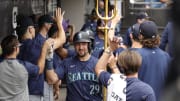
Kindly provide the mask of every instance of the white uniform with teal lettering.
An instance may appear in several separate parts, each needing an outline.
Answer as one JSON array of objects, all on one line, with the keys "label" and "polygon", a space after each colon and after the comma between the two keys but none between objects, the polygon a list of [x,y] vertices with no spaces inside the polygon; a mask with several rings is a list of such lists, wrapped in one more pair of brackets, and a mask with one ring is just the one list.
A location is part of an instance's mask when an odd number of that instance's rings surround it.
[{"label": "white uniform with teal lettering", "polygon": [[108,83],[107,90],[108,88],[107,93],[107,101],[126,101],[126,84],[127,86],[126,77],[122,74],[112,74],[110,77],[109,81],[108,79]]}]

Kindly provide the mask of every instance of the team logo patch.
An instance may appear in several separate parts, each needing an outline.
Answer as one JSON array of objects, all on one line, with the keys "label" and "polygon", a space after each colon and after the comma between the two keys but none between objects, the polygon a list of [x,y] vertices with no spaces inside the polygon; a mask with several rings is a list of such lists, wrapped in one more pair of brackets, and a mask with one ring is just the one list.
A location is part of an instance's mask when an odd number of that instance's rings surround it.
[{"label": "team logo patch", "polygon": [[77,65],[70,65],[70,68],[73,68]]},{"label": "team logo patch", "polygon": [[112,76],[108,81],[108,85],[110,85],[113,80]]},{"label": "team logo patch", "polygon": [[101,43],[99,42],[95,42],[96,45]]}]

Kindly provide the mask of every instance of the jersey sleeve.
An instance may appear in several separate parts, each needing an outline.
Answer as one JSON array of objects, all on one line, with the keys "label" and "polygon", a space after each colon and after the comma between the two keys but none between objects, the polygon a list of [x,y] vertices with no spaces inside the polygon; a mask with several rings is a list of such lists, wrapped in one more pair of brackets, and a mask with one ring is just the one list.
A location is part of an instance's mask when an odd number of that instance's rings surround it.
[{"label": "jersey sleeve", "polygon": [[111,74],[105,71],[104,71],[100,73],[99,78],[100,83],[101,83],[105,86],[109,85],[108,84],[108,80],[110,79]]},{"label": "jersey sleeve", "polygon": [[58,76],[58,78],[62,80],[64,78],[65,72],[65,67],[64,62],[62,62],[59,67],[56,68],[55,71]]},{"label": "jersey sleeve", "polygon": [[68,51],[68,55],[67,58],[75,56],[76,54],[75,50],[70,49],[66,50]]},{"label": "jersey sleeve", "polygon": [[169,33],[168,28],[168,24],[162,34],[160,45],[159,47],[163,50],[165,50],[166,46],[166,45],[168,42],[168,35]]},{"label": "jersey sleeve", "polygon": [[146,100],[144,101],[156,101],[156,98],[154,94],[149,94],[146,98]]},{"label": "jersey sleeve", "polygon": [[28,73],[29,77],[35,77],[39,75],[39,67],[38,66],[26,61],[21,61],[19,60],[20,63],[25,66],[26,69]]}]

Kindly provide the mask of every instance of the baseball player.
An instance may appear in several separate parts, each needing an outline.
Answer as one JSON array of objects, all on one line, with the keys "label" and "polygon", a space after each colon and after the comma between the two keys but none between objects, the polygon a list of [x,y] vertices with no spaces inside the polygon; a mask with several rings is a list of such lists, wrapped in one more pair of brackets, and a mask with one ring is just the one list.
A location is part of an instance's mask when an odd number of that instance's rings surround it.
[{"label": "baseball player", "polygon": [[[149,17],[148,17],[147,13],[143,12],[139,12],[136,17],[136,24],[140,24],[145,21],[148,20]],[[131,27],[130,26],[125,34],[124,40],[123,40],[125,45],[128,47],[131,47],[132,43],[131,41],[130,34],[132,31]]]},{"label": "baseball player", "polygon": [[[30,39],[28,38],[24,40],[23,41],[24,46],[25,44],[26,49],[23,49],[22,53],[27,53],[22,55],[21,59],[26,60],[34,64],[37,64],[39,60],[37,59],[40,57],[41,49],[43,45],[44,42],[48,39],[47,36],[48,31],[52,25],[53,24],[53,20],[51,16],[49,15],[44,15],[40,17],[38,22],[39,26],[39,32],[35,37],[35,38]],[[48,88],[48,86],[46,82],[45,83],[44,72],[42,72],[42,74],[37,77],[39,78],[35,78],[29,79],[28,86],[29,87],[30,101],[46,101],[50,99],[53,100],[53,96],[49,95],[49,89],[45,89],[44,87]],[[58,27],[58,32],[57,36],[54,40],[53,49],[55,49],[62,45],[65,41],[65,35],[62,24],[63,17],[64,13],[61,14],[61,9],[59,8],[56,9],[56,14],[55,19],[57,23]],[[28,29],[27,31],[29,31]],[[47,69],[46,71],[48,71]],[[49,98],[50,97],[52,98]]]},{"label": "baseball player", "polygon": [[[101,86],[98,81],[97,77],[95,73],[94,68],[98,60],[93,56],[89,53],[91,53],[91,41],[88,34],[85,32],[81,31],[77,33],[76,33],[73,39],[75,51],[76,51],[76,55],[72,57],[66,59],[62,61],[61,65],[57,68],[55,70],[56,74],[57,74],[59,79],[61,80],[65,78],[66,78],[67,88],[67,94],[66,101],[101,101],[102,99],[102,91]],[[56,77],[52,75],[52,78]]]},{"label": "baseball player", "polygon": [[140,68],[138,77],[143,81],[150,85],[152,87],[154,91],[156,96],[156,100],[158,101],[160,100],[159,98],[161,94],[162,89],[166,78],[167,73],[170,60],[170,57],[168,53],[166,52],[165,52],[158,47],[160,42],[160,38],[158,34],[158,30],[156,25],[154,22],[150,21],[146,21],[141,24],[140,23],[139,31],[139,35],[140,41],[143,46],[144,47],[139,50],[138,50],[141,55],[143,60],[141,68]]},{"label": "baseball player", "polygon": [[[0,63],[1,70],[0,75],[1,75],[0,84],[0,100],[3,101],[29,101],[28,84],[28,80],[34,78],[38,78],[40,74],[41,75],[44,70],[44,63],[42,59],[40,59],[40,62],[42,62],[37,64],[39,65],[35,65],[29,62],[17,59],[16,58],[19,53],[20,49],[20,46],[22,46],[22,44],[20,44],[16,36],[12,35],[9,35],[2,40],[1,46],[3,51],[2,56],[3,58]],[[48,40],[44,43],[41,54],[41,58],[45,58],[47,50],[51,44],[51,42],[47,42]]]},{"label": "baseball player", "polygon": [[[117,59],[114,58],[114,64],[113,62],[109,62],[109,59],[112,58],[113,53],[112,52],[116,49],[115,45],[116,47],[118,45],[117,40],[115,37],[110,43],[110,47],[106,48],[103,54],[99,60],[95,68],[96,73],[100,81],[103,85],[107,86],[107,101],[156,101],[155,98],[155,96],[152,88],[147,84],[139,80],[137,74],[138,76],[138,70],[141,65],[142,61],[140,54],[130,49],[125,50],[120,53],[119,56],[116,57]],[[111,70],[113,71],[113,74],[109,74],[111,73],[105,71],[105,68],[108,63],[110,63]],[[121,74],[119,70],[123,70],[121,71],[125,74],[123,76],[122,72]],[[116,61],[117,63],[119,65],[116,65]]]}]

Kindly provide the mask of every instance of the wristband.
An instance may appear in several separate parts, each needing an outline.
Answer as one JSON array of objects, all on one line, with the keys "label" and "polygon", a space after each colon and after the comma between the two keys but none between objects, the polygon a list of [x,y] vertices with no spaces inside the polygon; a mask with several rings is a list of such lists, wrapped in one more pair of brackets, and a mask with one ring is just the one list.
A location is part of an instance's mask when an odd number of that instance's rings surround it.
[{"label": "wristband", "polygon": [[104,50],[104,52],[110,55],[112,54],[112,50],[111,52],[110,48],[108,48]]},{"label": "wristband", "polygon": [[52,70],[53,68],[53,59],[46,59],[45,64],[45,69],[48,70]]}]

